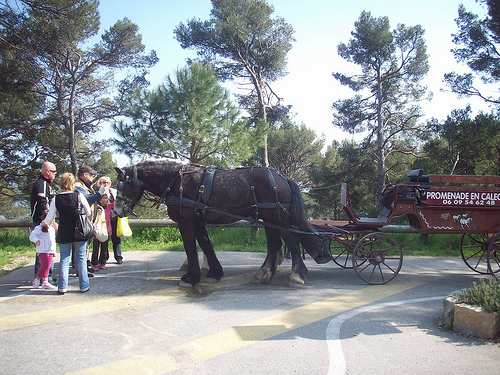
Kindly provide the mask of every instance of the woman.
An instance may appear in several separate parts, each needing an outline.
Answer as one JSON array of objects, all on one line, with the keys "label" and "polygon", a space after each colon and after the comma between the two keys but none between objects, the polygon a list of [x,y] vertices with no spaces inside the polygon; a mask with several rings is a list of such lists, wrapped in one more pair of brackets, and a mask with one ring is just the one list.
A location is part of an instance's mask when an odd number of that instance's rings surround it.
[{"label": "woman", "polygon": [[62,192],[54,197],[51,202],[49,208],[49,212],[46,217],[42,222],[44,226],[48,226],[52,222],[57,212],[59,215],[59,229],[56,236],[56,241],[59,245],[60,253],[59,276],[58,285],[58,294],[64,294],[67,290],[70,260],[71,258],[71,248],[74,246],[77,264],[79,272],[79,286],[82,293],[86,292],[90,289],[87,268],[86,252],[87,244],[86,240],[78,240],[74,238],[75,218],[77,214],[79,201],[83,206],[88,216],[91,212],[88,202],[82,194],[75,190],[75,178],[73,174],[69,173],[64,173],[60,178],[59,184]]},{"label": "woman", "polygon": [[96,205],[94,221],[94,225],[99,224],[95,221],[101,219],[101,215],[105,218],[108,238],[104,241],[99,240],[97,236],[93,238],[93,248],[91,262],[93,271],[96,272],[100,270],[107,270],[106,262],[109,258],[109,253],[108,249],[109,239],[112,235],[111,217],[111,213],[114,207],[114,203],[109,203],[110,190],[109,187],[111,183],[110,178],[106,176],[101,176],[98,181],[98,189],[104,188],[105,192]]},{"label": "woman", "polygon": [[107,193],[109,197],[109,202],[107,207],[106,218],[110,224],[111,230],[110,237],[112,241],[114,257],[117,263],[118,264],[122,264],[123,260],[121,248],[121,238],[117,236],[117,224],[118,218],[114,212],[114,205],[115,199],[117,195],[117,190],[111,187],[111,181],[109,177],[101,177],[98,183],[98,187],[107,189]]}]

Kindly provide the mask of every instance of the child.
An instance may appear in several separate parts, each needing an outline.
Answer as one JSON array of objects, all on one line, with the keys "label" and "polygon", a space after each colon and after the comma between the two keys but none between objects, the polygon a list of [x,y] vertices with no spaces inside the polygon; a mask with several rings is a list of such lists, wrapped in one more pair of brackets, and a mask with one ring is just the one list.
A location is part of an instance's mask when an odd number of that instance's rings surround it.
[{"label": "child", "polygon": [[[33,229],[29,236],[29,240],[36,244],[36,252],[41,263],[41,267],[37,272],[36,276],[32,283],[33,288],[40,288],[40,280],[42,281],[41,288],[51,290],[56,288],[48,282],[48,276],[50,267],[52,260],[56,253],[55,228],[55,223],[53,220],[49,227],[45,227],[40,224]],[[46,217],[49,210],[45,210],[41,216],[42,222]]]},{"label": "child", "polygon": [[[111,234],[111,226],[109,222],[108,218],[106,214],[108,203],[108,195],[104,194],[98,202],[95,214],[94,222],[94,226],[98,225],[97,221],[102,220],[106,220],[108,236],[108,240],[107,238],[106,241],[101,241],[95,237],[93,239],[93,248],[91,262],[93,271],[107,270],[106,263],[109,257],[108,245]],[[101,251],[99,255],[99,247]]]}]

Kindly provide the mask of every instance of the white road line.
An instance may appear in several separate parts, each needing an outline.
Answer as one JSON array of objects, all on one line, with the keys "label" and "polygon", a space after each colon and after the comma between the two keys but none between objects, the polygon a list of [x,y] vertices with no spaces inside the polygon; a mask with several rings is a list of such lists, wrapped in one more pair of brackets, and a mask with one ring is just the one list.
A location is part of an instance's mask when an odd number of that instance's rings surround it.
[{"label": "white road line", "polygon": [[329,323],[326,330],[326,338],[328,346],[330,362],[328,375],[342,375],[346,374],[346,363],[341,341],[340,336],[340,329],[345,321],[359,314],[385,307],[424,302],[442,299],[446,298],[446,296],[440,296],[436,297],[430,297],[399,301],[366,306],[360,307],[341,314],[332,319]]}]

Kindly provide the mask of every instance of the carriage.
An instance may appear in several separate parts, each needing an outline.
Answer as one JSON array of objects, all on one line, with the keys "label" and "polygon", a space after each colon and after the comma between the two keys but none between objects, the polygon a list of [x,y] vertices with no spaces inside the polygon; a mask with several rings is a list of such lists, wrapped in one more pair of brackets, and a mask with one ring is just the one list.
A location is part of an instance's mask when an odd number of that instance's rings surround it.
[{"label": "carriage", "polygon": [[359,218],[351,206],[348,184],[342,184],[341,200],[349,221],[308,221],[305,215],[301,193],[296,183],[267,167],[248,167],[225,170],[167,159],[142,161],[124,169],[116,168],[118,175],[117,195],[114,210],[118,216],[128,216],[146,190],[157,198],[157,204],[166,203],[170,218],[177,222],[183,241],[189,266],[179,285],[189,287],[200,282],[201,274],[197,251],[198,244],[206,256],[209,268],[206,280],[217,281],[223,277],[223,269],[217,258],[206,229],[206,224],[228,224],[242,219],[264,227],[267,241],[267,257],[254,278],[262,283],[270,282],[279,263],[279,254],[283,241],[291,254],[292,266],[289,286],[303,287],[308,272],[301,255],[301,247],[319,264],[332,260],[341,267],[352,268],[363,281],[373,284],[384,284],[393,279],[400,271],[403,260],[402,249],[395,239],[381,230],[396,215],[406,215],[412,227],[423,233],[462,233],[461,252],[466,264],[475,272],[496,274],[500,267],[500,176],[463,176],[423,175],[421,170],[410,171],[407,182],[386,187],[381,202],[383,208],[377,218]]},{"label": "carriage", "polygon": [[342,268],[352,268],[361,279],[370,284],[383,284],[392,280],[400,271],[403,261],[402,248],[394,238],[382,231],[394,216],[406,215],[411,227],[422,234],[439,233],[462,234],[460,245],[462,259],[469,268],[478,273],[495,275],[500,269],[500,177],[494,176],[423,175],[423,170],[410,170],[407,182],[386,186],[381,201],[382,208],[377,218],[359,218],[350,204],[350,194],[348,185],[343,183],[341,189],[341,202],[348,220],[344,222],[339,221],[315,220],[310,222],[319,230],[330,235],[328,239],[333,261]]}]

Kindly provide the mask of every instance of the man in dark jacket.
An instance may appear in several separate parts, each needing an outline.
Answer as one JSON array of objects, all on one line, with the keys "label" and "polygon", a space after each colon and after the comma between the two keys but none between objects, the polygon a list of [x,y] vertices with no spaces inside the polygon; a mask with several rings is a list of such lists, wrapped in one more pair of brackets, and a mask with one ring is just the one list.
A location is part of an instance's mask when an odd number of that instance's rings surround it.
[{"label": "man in dark jacket", "polygon": [[[94,204],[101,199],[102,195],[105,193],[105,189],[101,188],[98,192],[95,192],[92,186],[92,183],[97,173],[94,169],[87,165],[81,165],[78,170],[77,180],[75,184],[75,189],[84,195],[91,209],[91,213],[92,221],[94,218]],[[93,273],[94,271],[89,260],[88,261],[88,269],[89,277],[93,277]],[[89,249],[87,247],[87,258],[88,260]],[[91,242],[89,239],[89,247]],[[73,259],[73,264],[76,264]]]},{"label": "man in dark jacket", "polygon": [[[42,165],[39,179],[33,185],[31,193],[31,211],[33,228],[41,223],[41,216],[44,211],[49,209],[50,200],[57,194],[52,184],[57,172],[55,165],[49,161],[45,161]],[[53,262],[50,267],[48,280],[55,285],[55,280],[52,276],[53,266]],[[37,254],[36,256],[35,267],[35,277],[41,264]]]}]

